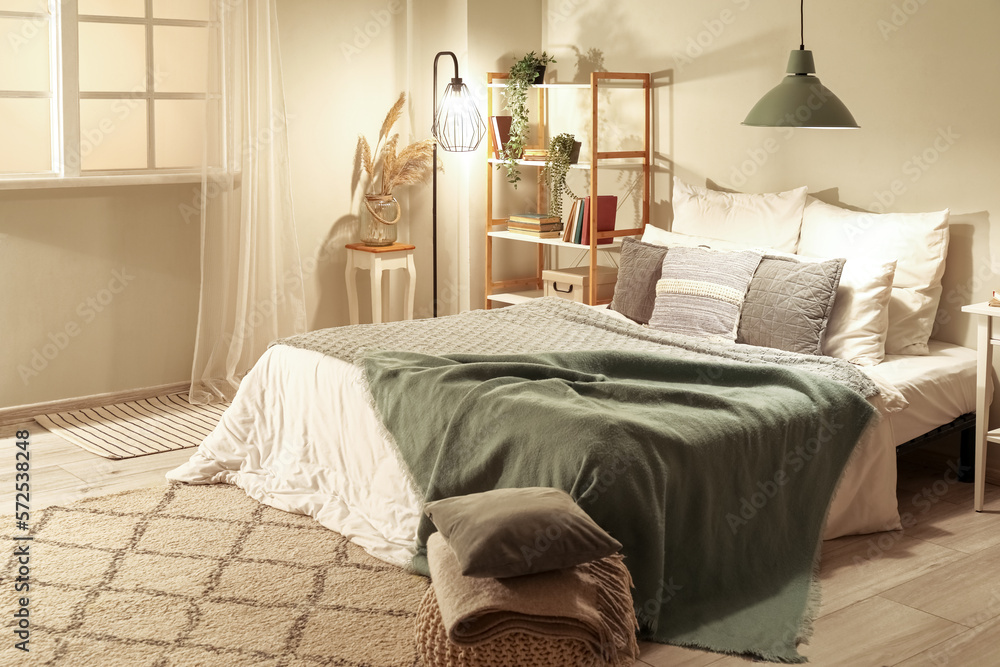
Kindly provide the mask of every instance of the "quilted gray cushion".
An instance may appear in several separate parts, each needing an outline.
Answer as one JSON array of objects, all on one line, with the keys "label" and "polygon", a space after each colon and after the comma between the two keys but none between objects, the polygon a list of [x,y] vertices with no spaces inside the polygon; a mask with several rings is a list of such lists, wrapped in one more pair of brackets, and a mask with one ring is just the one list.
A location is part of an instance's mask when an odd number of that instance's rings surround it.
[{"label": "quilted gray cushion", "polygon": [[655,286],[661,275],[663,257],[667,251],[667,247],[645,243],[630,237],[624,237],[621,248],[618,276],[610,308],[641,324],[648,323],[652,313],[655,299]]},{"label": "quilted gray cushion", "polygon": [[762,257],[762,253],[754,251],[725,252],[702,248],[673,247],[664,256],[660,280],[656,283],[656,297],[649,325],[659,330],[692,336],[705,337],[731,342],[735,341],[741,310],[749,285]]},{"label": "quilted gray cushion", "polygon": [[736,342],[769,347],[805,354],[820,355],[822,341],[833,306],[845,259],[833,259],[820,262],[801,262],[793,258],[764,256],[749,286],[742,310]]}]

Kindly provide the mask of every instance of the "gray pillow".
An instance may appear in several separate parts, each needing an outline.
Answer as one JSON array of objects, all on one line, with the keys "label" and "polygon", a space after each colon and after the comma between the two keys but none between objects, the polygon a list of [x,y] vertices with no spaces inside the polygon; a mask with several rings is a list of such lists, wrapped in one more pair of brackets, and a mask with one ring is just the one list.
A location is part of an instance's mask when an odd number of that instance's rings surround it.
[{"label": "gray pillow", "polygon": [[667,247],[645,243],[630,237],[625,237],[622,242],[619,264],[618,276],[610,308],[641,324],[647,324],[653,311],[655,296],[655,286],[661,275],[662,263]]},{"label": "gray pillow", "polygon": [[661,278],[657,281],[654,307],[649,326],[664,331],[731,342],[735,342],[741,310],[748,286],[763,255],[756,251],[725,252],[702,248],[675,247],[669,249],[662,262]]},{"label": "gray pillow", "polygon": [[463,575],[477,577],[504,578],[567,568],[611,555],[620,550],[622,545],[601,528],[563,490],[541,487],[501,489],[428,502],[424,509],[454,552],[461,566]]},{"label": "gray pillow", "polygon": [[833,307],[845,259],[833,259],[820,262],[801,262],[793,258],[764,256],[750,284],[743,307],[736,342],[769,347],[805,354],[820,355],[822,341]]}]

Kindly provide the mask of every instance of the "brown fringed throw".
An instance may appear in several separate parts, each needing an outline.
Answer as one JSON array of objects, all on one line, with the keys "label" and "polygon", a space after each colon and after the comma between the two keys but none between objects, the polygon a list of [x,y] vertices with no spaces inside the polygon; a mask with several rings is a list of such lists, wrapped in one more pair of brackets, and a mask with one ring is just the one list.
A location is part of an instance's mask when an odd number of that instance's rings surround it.
[{"label": "brown fringed throw", "polygon": [[638,629],[631,598],[631,578],[619,554],[571,568],[527,576],[498,579],[463,576],[454,553],[440,534],[435,532],[428,540],[428,561],[433,585],[424,598],[418,618],[417,639],[425,664],[439,666],[538,664],[539,656],[545,656],[555,664],[619,667],[633,664],[639,653],[636,635]]}]

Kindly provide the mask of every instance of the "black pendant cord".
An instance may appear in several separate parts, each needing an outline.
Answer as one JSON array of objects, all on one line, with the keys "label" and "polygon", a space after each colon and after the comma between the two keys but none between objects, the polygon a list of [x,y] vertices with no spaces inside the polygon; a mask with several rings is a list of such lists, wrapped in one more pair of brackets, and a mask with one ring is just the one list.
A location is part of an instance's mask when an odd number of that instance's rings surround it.
[{"label": "black pendant cord", "polygon": [[800,0],[800,50],[805,50],[804,41],[804,0]]}]

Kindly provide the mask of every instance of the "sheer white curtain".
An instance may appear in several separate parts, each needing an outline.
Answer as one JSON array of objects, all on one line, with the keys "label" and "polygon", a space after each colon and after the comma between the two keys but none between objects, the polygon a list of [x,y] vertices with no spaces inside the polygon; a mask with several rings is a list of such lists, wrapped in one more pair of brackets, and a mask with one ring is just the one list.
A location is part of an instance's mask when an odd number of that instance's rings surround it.
[{"label": "sheer white curtain", "polygon": [[233,397],[241,379],[274,339],[305,331],[306,323],[303,283],[289,183],[287,136],[277,28],[276,0],[214,0],[215,27],[209,50],[209,75],[211,79],[205,159],[201,191],[201,287],[198,324],[190,396],[196,404]]}]

